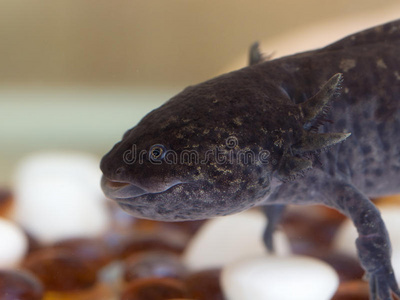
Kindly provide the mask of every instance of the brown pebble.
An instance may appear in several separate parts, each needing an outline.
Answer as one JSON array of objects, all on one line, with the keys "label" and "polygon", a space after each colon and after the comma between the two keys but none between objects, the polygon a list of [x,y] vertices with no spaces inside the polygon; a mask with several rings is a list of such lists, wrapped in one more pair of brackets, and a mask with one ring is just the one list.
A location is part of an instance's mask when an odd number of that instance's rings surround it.
[{"label": "brown pebble", "polygon": [[9,190],[0,188],[0,217],[4,218],[8,218],[12,212],[14,201],[12,195],[12,194]]},{"label": "brown pebble", "polygon": [[336,292],[334,296],[331,300],[369,300],[369,286],[367,282],[365,281],[359,280],[356,280],[352,281],[342,282]]},{"label": "brown pebble", "polygon": [[23,264],[23,267],[31,271],[41,280],[44,285],[46,290],[63,291],[79,290],[88,288],[94,285],[96,281],[96,271],[85,259],[65,250],[47,249],[41,249],[29,255]]},{"label": "brown pebble", "polygon": [[127,282],[141,278],[162,277],[166,277],[179,279],[183,279],[187,273],[186,269],[178,255],[170,252],[162,251],[152,251],[148,252],[143,252],[129,256],[124,262],[125,269],[124,276],[125,281]]},{"label": "brown pebble", "polygon": [[0,188],[0,204],[7,199],[11,197],[11,191],[7,189],[3,188]]},{"label": "brown pebble", "polygon": [[397,206],[400,205],[400,194],[398,194],[396,195],[386,196],[373,199],[374,203],[378,206],[393,205]]},{"label": "brown pebble", "polygon": [[184,283],[180,280],[169,278],[147,278],[133,281],[125,287],[123,291],[120,300],[161,300],[181,298],[185,299],[188,297],[188,293]]},{"label": "brown pebble", "polygon": [[103,240],[92,238],[72,238],[68,239],[62,240],[53,244],[52,248],[60,250],[65,250],[71,253],[75,256],[77,256],[81,258],[92,265],[97,271],[111,261],[112,258],[109,250]]},{"label": "brown pebble", "polygon": [[198,300],[224,300],[224,298],[219,279],[220,278],[221,270],[219,269],[210,269],[193,273],[186,278],[185,282],[189,291],[190,296]]},{"label": "brown pebble", "polygon": [[152,234],[137,232],[135,231],[131,233],[122,233],[112,232],[107,234],[105,238],[105,242],[110,251],[115,258],[124,259],[131,255],[136,253],[155,250],[168,251],[174,253],[181,254],[186,246],[187,240],[173,234]]},{"label": "brown pebble", "polygon": [[104,284],[96,284],[96,285],[88,289],[83,290],[79,291],[47,291],[43,299],[41,300],[113,300],[117,299],[114,291],[108,286]]},{"label": "brown pebble", "polygon": [[44,293],[44,289],[42,283],[34,275],[30,273],[25,271],[9,270],[0,270],[0,300],[38,300],[42,299]]}]

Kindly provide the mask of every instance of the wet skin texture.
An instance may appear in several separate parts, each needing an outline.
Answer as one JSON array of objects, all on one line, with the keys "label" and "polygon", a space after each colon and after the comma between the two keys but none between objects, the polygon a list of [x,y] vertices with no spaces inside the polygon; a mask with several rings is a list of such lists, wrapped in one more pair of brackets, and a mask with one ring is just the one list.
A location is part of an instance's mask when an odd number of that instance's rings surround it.
[{"label": "wet skin texture", "polygon": [[366,271],[371,289],[371,299],[391,300],[391,291],[400,297],[390,261],[391,251],[387,231],[378,211],[368,197],[400,193],[400,21],[395,21],[350,36],[324,48],[269,61],[262,61],[256,47],[251,50],[251,66],[189,87],[143,118],[138,125],[126,132],[121,142],[117,143],[102,159],[101,168],[103,172],[102,187],[108,197],[117,201],[124,210],[137,217],[172,221],[202,219],[235,213],[256,206],[263,206],[270,221],[264,237],[267,247],[272,249],[271,235],[285,204],[323,204],[339,210],[352,219],[359,233],[356,243],[361,263]]}]

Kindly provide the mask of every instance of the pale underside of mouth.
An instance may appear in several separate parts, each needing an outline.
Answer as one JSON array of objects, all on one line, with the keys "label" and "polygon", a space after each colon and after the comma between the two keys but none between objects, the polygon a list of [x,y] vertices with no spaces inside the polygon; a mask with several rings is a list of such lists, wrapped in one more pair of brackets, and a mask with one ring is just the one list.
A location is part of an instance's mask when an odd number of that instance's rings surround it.
[{"label": "pale underside of mouth", "polygon": [[101,186],[104,193],[108,198],[114,199],[116,200],[121,199],[125,199],[138,197],[149,193],[149,192],[135,185],[125,182],[113,181],[109,180],[103,176],[102,177],[101,182]]},{"label": "pale underside of mouth", "polygon": [[130,199],[150,194],[157,194],[165,192],[176,186],[185,183],[181,182],[177,182],[168,186],[166,186],[164,190],[161,190],[157,192],[149,191],[128,182],[114,181],[108,179],[103,175],[101,181],[101,186],[104,193],[108,198],[121,202]]}]

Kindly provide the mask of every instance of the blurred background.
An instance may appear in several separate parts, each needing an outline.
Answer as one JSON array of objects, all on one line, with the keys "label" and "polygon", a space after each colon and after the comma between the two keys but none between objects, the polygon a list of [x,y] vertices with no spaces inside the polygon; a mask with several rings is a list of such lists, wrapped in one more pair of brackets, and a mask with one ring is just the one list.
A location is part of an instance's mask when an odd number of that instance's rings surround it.
[{"label": "blurred background", "polygon": [[0,0],[0,186],[11,186],[13,171],[18,160],[29,153],[44,150],[88,151],[100,157],[111,148],[128,128],[132,127],[149,111],[155,108],[188,85],[197,83],[225,72],[244,66],[247,61],[247,48],[256,40],[260,41],[264,53],[272,53],[277,57],[325,45],[353,32],[400,17],[400,5],[397,0],[350,0],[323,1],[319,0],[243,1],[238,0],[200,1],[193,0],[111,1],[100,0],[92,1],[61,0],[55,1]]}]

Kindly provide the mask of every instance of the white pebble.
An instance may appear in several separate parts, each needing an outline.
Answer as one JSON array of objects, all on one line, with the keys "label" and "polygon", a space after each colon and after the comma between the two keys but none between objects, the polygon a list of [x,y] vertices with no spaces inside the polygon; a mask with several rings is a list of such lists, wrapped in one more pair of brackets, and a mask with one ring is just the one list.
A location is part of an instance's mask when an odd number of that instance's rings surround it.
[{"label": "white pebble", "polygon": [[110,218],[100,186],[101,173],[99,169],[99,160],[91,155],[79,153],[50,152],[36,154],[26,158],[20,163],[15,176],[15,220],[42,242],[51,242],[65,238],[78,237],[88,237],[95,236],[105,231],[109,224]]},{"label": "white pebble", "polygon": [[[383,205],[378,208],[384,221],[389,234],[392,245],[392,259],[393,267],[397,280],[400,285],[400,206],[396,205]],[[335,237],[334,244],[334,248],[343,253],[357,257],[357,252],[355,244],[355,240],[357,239],[358,235],[354,225],[350,220],[346,220],[340,227]]]},{"label": "white pebble", "polygon": [[[250,210],[239,214],[208,220],[200,229],[187,246],[183,257],[187,267],[193,270],[199,270],[217,267],[221,267],[228,263],[230,263],[242,258],[265,254],[266,250],[262,238],[265,227],[267,223],[266,218],[261,212],[254,210]],[[290,247],[287,237],[281,232],[277,231],[274,235],[274,241],[277,255],[285,255],[290,253]]]},{"label": "white pebble", "polygon": [[0,217],[0,239],[1,243],[0,250],[0,268],[9,268],[16,267],[25,255],[27,251],[28,247],[28,243],[27,238],[23,231],[15,224]]},{"label": "white pebble", "polygon": [[332,267],[322,261],[312,258],[300,256],[287,256],[283,257],[273,256],[262,256],[264,257],[251,258],[236,262],[228,265],[223,268],[221,279],[221,285],[227,300],[318,300],[326,300],[331,299],[337,288],[339,283],[338,276]]}]

